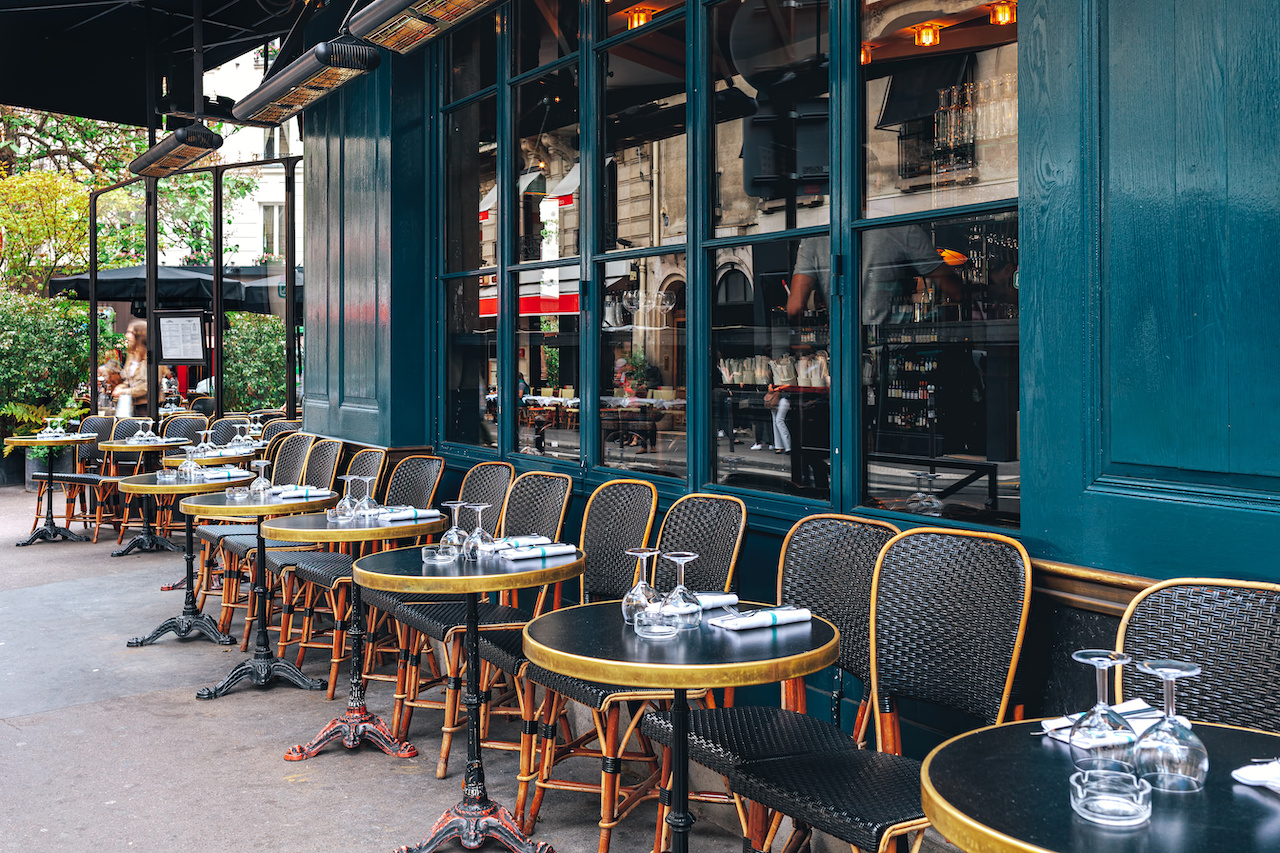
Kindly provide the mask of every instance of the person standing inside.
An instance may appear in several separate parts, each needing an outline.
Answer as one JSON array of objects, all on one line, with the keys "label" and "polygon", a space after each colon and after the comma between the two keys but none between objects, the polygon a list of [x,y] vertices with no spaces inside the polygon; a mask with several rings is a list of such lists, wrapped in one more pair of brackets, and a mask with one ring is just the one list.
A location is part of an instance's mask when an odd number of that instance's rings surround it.
[{"label": "person standing inside", "polygon": [[[121,372],[121,380],[112,391],[112,396],[117,404],[117,412],[131,408],[131,415],[135,417],[148,417],[148,402],[147,327],[145,321],[139,319],[131,322],[128,327],[125,338],[125,364]],[[132,402],[121,405],[121,398],[127,398]]]}]

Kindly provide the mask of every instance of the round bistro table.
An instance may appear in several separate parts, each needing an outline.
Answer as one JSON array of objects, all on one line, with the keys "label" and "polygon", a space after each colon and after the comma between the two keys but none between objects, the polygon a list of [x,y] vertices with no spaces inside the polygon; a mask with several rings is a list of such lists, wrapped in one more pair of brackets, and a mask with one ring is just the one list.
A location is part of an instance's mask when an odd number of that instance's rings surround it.
[{"label": "round bistro table", "polygon": [[401,852],[429,853],[456,837],[466,849],[476,849],[491,837],[517,853],[553,853],[550,845],[527,838],[518,830],[510,813],[487,797],[480,744],[480,730],[478,594],[545,585],[579,576],[583,573],[585,557],[580,549],[572,555],[511,561],[491,556],[475,562],[461,559],[442,565],[422,561],[420,547],[385,551],[359,559],[353,564],[354,583],[374,589],[399,592],[466,594],[466,620],[464,641],[467,657],[466,688],[461,700],[468,710],[468,753],[462,801],[444,812],[418,846],[401,848]]},{"label": "round bistro table", "polygon": [[[414,757],[418,751],[410,743],[397,741],[383,721],[367,710],[363,676],[365,645],[365,626],[359,585],[352,583],[349,637],[351,646],[349,695],[344,715],[332,720],[308,743],[293,746],[285,754],[285,760],[302,760],[316,755],[324,746],[340,738],[347,748],[356,748],[365,738],[387,754],[399,757]],[[445,528],[444,517],[439,514],[432,518],[391,522],[358,518],[346,523],[330,522],[325,514],[318,513],[284,517],[263,521],[263,537],[281,541],[315,543],[351,543],[400,539],[439,533]]]},{"label": "round bistro table", "polygon": [[[55,525],[53,518],[53,493],[55,481],[55,474],[53,468],[53,451],[48,456],[48,471],[49,483],[46,490],[47,506],[45,522],[33,530],[26,540],[16,543],[17,546],[26,546],[40,540],[56,541],[58,537],[71,541],[82,542],[87,541],[88,537],[75,534],[68,529]],[[72,433],[59,436],[10,436],[3,439],[6,445],[21,447],[60,447],[85,444],[96,440],[96,435],[88,433]]]},{"label": "round bistro table", "polygon": [[815,615],[810,622],[735,632],[708,624],[705,617],[699,628],[665,639],[642,639],[624,621],[617,600],[570,607],[546,613],[528,623],[524,629],[524,653],[532,663],[558,673],[587,680],[631,686],[674,690],[672,709],[672,810],[666,820],[672,828],[672,851],[687,853],[689,832],[695,820],[688,810],[687,732],[689,724],[687,690],[769,683],[809,674],[835,663],[838,655],[839,631],[832,623]]},{"label": "round bistro table", "polygon": [[[112,552],[113,557],[125,556],[135,550],[150,552],[161,550],[176,551],[181,549],[167,539],[155,533],[152,523],[155,508],[154,493],[133,492],[143,494],[143,530],[125,546]],[[140,452],[140,467],[154,469],[160,466],[147,464],[146,455],[150,453],[159,453],[164,450],[189,444],[191,440],[184,438],[166,438],[142,443],[130,443],[126,441],[105,441],[99,442],[100,449],[110,452]],[[127,494],[131,492],[124,486],[125,481],[133,478],[123,478],[120,482],[120,490]]]},{"label": "round bistro table", "polygon": [[[255,459],[257,455],[255,451],[251,450],[243,453],[202,456],[198,455],[193,459],[198,465],[213,467],[224,465],[242,465]],[[160,458],[162,466],[168,468],[177,468],[187,460],[185,456],[168,456]]]},{"label": "round bistro table", "polygon": [[[147,636],[129,639],[128,647],[137,647],[154,643],[158,638],[171,631],[179,638],[184,638],[193,630],[220,645],[229,645],[234,639],[218,630],[216,621],[199,611],[195,600],[193,519],[191,515],[185,515],[185,544],[184,555],[186,572],[184,580],[170,589],[180,586],[185,589],[184,609],[179,616],[167,619]],[[123,491],[147,496],[162,495],[190,495],[220,491],[229,485],[246,485],[253,479],[252,475],[227,481],[179,480],[172,483],[157,483],[155,472],[126,478],[119,482]]]},{"label": "round bistro table", "polygon": [[1280,793],[1236,783],[1230,772],[1256,759],[1280,757],[1280,735],[1224,725],[1195,723],[1194,730],[1208,749],[1210,767],[1204,790],[1194,793],[1152,792],[1152,814],[1147,824],[1131,828],[1111,828],[1077,817],[1070,804],[1069,776],[1075,771],[1067,744],[1034,733],[1041,730],[1039,721],[1011,723],[979,729],[948,740],[930,752],[922,767],[922,800],[925,814],[939,833],[961,849],[973,853],[1198,853],[1209,851],[1257,853],[1280,850]]},{"label": "round bistro table", "polygon": [[338,502],[339,494],[331,491],[327,496],[309,499],[296,498],[284,499],[272,495],[264,502],[249,500],[228,500],[225,491],[190,496],[181,500],[179,507],[188,517],[250,517],[256,520],[256,559],[253,572],[253,593],[257,598],[257,629],[253,656],[236,665],[221,683],[212,688],[203,688],[197,692],[197,698],[208,699],[220,697],[241,681],[247,678],[256,686],[264,686],[278,676],[298,687],[306,689],[322,689],[327,685],[322,681],[309,678],[295,665],[276,656],[268,643],[267,626],[269,611],[265,585],[266,544],[262,529],[262,518],[324,509]]}]

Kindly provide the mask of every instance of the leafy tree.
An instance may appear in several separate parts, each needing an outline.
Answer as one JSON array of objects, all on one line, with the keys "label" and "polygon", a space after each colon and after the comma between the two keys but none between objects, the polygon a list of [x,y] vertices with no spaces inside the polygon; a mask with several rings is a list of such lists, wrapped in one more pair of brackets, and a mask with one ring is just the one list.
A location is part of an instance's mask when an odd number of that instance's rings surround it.
[{"label": "leafy tree", "polygon": [[146,132],[140,128],[83,118],[0,105],[0,175],[12,175],[30,171],[49,170],[72,176],[91,186],[103,186],[129,178],[128,164],[148,148]]},{"label": "leafy tree", "polygon": [[[87,322],[87,305],[60,297],[49,299],[0,288],[0,405],[17,404],[28,407],[45,407],[55,412],[67,403],[74,389],[88,377]],[[10,431],[19,418],[11,414],[0,419],[0,431]],[[109,344],[111,335],[102,338]]]},{"label": "leafy tree", "polygon": [[63,268],[82,265],[86,262],[88,243],[87,189],[70,176],[48,171],[28,172],[0,178],[0,238],[4,239],[0,253],[0,280],[11,288],[41,292],[53,274]]},{"label": "leafy tree", "polygon": [[280,317],[251,313],[229,312],[230,329],[223,336],[223,376],[225,409],[232,411],[248,411],[259,408],[283,407],[285,403],[286,378],[285,353],[285,326]]}]

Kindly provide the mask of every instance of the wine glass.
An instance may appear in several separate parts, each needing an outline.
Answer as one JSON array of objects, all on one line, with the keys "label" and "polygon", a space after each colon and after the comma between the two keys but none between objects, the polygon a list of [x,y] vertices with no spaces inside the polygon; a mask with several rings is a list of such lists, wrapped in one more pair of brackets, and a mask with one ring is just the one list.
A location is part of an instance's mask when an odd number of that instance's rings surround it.
[{"label": "wine glass", "polygon": [[663,553],[663,558],[676,564],[677,580],[676,587],[664,598],[661,607],[676,613],[679,627],[686,630],[695,629],[700,625],[702,617],[702,608],[698,600],[684,584],[685,565],[689,562],[698,559],[697,553],[678,551]]},{"label": "wine glass", "polygon": [[188,446],[183,448],[185,455],[185,460],[179,465],[178,474],[182,479],[190,481],[196,480],[199,476],[200,466],[195,460],[196,454],[196,448],[192,446]]},{"label": "wine glass", "polygon": [[1153,659],[1137,662],[1138,670],[1156,676],[1163,682],[1164,715],[1160,722],[1148,729],[1137,741],[1133,748],[1134,760],[1137,774],[1148,781],[1154,789],[1177,792],[1194,792],[1202,789],[1208,772],[1209,761],[1206,748],[1196,734],[1177,717],[1174,696],[1174,683],[1176,679],[1201,674],[1201,666],[1191,663],[1165,659]]},{"label": "wine glass", "polygon": [[1096,667],[1097,702],[1093,708],[1077,720],[1072,727],[1069,738],[1073,761],[1077,769],[1084,771],[1103,770],[1130,773],[1134,772],[1132,749],[1137,737],[1131,724],[1112,709],[1107,702],[1106,675],[1111,668],[1129,663],[1131,659],[1127,654],[1103,649],[1083,649],[1072,654],[1074,660]]},{"label": "wine glass", "polygon": [[51,419],[53,420],[52,431],[53,436],[63,436],[66,434],[64,424],[66,419],[58,415]]},{"label": "wine glass", "polygon": [[464,556],[470,561],[477,561],[484,555],[493,551],[494,544],[493,536],[484,529],[482,523],[482,510],[489,508],[490,504],[469,503],[465,506],[476,514],[476,527],[467,538],[463,547]]},{"label": "wine glass", "polygon": [[202,438],[201,442],[196,447],[197,455],[207,454],[216,448],[211,442],[212,430],[210,429],[198,431]]},{"label": "wine glass", "polygon": [[627,554],[638,558],[640,562],[639,580],[623,597],[621,607],[625,623],[633,625],[635,614],[659,603],[659,597],[656,591],[648,582],[656,556],[662,552],[656,548],[641,547],[626,550]]},{"label": "wine glass", "polygon": [[377,475],[363,476],[356,477],[364,482],[365,488],[364,495],[358,502],[356,506],[357,516],[366,517],[376,516],[380,510],[380,506],[374,497],[372,491],[373,483],[377,479]]},{"label": "wine glass", "polygon": [[465,506],[466,501],[444,501],[442,505],[450,510],[451,518],[451,527],[443,533],[433,553],[428,552],[427,561],[443,564],[453,562],[462,554],[467,537],[466,531],[457,524],[457,512],[460,507]]},{"label": "wine glass", "polygon": [[154,441],[158,439],[158,437],[154,430],[155,424],[156,423],[154,419],[146,419],[144,422],[145,426],[143,434],[143,438],[148,441]]},{"label": "wine glass", "polygon": [[55,433],[52,423],[57,418],[51,417],[45,417],[44,420],[45,425],[43,429],[39,431],[38,435],[41,437],[52,437]]},{"label": "wine glass", "polygon": [[254,460],[251,464],[253,468],[257,469],[258,475],[251,483],[249,487],[250,498],[256,502],[265,502],[270,492],[272,485],[271,481],[265,476],[266,469],[271,463],[267,460]]},{"label": "wine glass", "polygon": [[943,506],[941,501],[933,494],[932,483],[939,475],[935,473],[925,472],[911,472],[911,476],[915,477],[917,491],[910,496],[907,503],[907,511],[934,516],[941,516]]}]

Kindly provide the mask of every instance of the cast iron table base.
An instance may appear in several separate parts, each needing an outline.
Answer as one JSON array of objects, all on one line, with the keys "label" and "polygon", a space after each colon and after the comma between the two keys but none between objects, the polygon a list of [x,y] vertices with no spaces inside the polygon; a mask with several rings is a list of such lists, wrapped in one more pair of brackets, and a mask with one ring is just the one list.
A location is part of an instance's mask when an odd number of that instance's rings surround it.
[{"label": "cast iron table base", "polygon": [[201,688],[195,696],[199,699],[213,699],[224,695],[243,680],[248,679],[256,686],[264,686],[278,677],[302,689],[318,690],[327,688],[326,681],[309,678],[297,666],[274,655],[269,644],[267,629],[269,609],[265,584],[266,545],[261,530],[261,519],[258,518],[256,539],[257,543],[253,593],[257,598],[257,629],[253,657],[237,664],[223,681],[213,688]]},{"label": "cast iron table base", "polygon": [[184,556],[186,565],[185,586],[185,596],[183,612],[178,616],[167,619],[146,637],[129,639],[127,647],[137,647],[154,643],[158,638],[172,631],[178,638],[184,638],[193,631],[221,645],[229,645],[235,642],[233,638],[219,630],[216,621],[209,616],[201,613],[197,607],[194,591],[194,551],[193,516],[187,513],[185,521],[186,546]]},{"label": "cast iron table base", "polygon": [[152,523],[152,518],[154,514],[154,502],[150,495],[143,495],[143,530],[122,548],[112,552],[111,556],[115,557],[124,556],[135,550],[149,552],[164,550],[176,552],[182,550],[166,538],[155,533]]},{"label": "cast iron table base", "polygon": [[369,712],[366,707],[364,682],[362,676],[364,664],[365,636],[360,587],[353,582],[351,603],[352,625],[348,635],[352,646],[349,695],[345,714],[331,721],[307,744],[293,746],[285,753],[284,760],[299,761],[312,757],[331,742],[340,738],[346,748],[353,749],[366,739],[390,756],[405,758],[414,757],[419,753],[412,744],[396,740],[381,718]]},{"label": "cast iron table base", "polygon": [[468,756],[466,768],[463,800],[443,813],[424,840],[417,847],[401,847],[397,853],[430,853],[449,841],[457,838],[465,849],[477,849],[488,839],[494,839],[516,853],[555,853],[551,845],[527,838],[517,827],[514,818],[505,808],[491,801],[487,796],[480,747],[480,698],[478,684],[480,665],[478,642],[478,593],[468,592],[466,596],[466,616],[465,643],[467,655],[466,691],[461,700],[467,708],[468,726]]},{"label": "cast iron table base", "polygon": [[48,455],[49,467],[48,475],[49,481],[46,489],[47,505],[45,522],[34,530],[26,540],[14,544],[19,548],[41,540],[55,541],[59,536],[69,541],[82,542],[88,541],[88,537],[76,534],[68,529],[56,525],[53,518],[53,492],[55,483],[53,467],[54,452],[51,447]]}]

